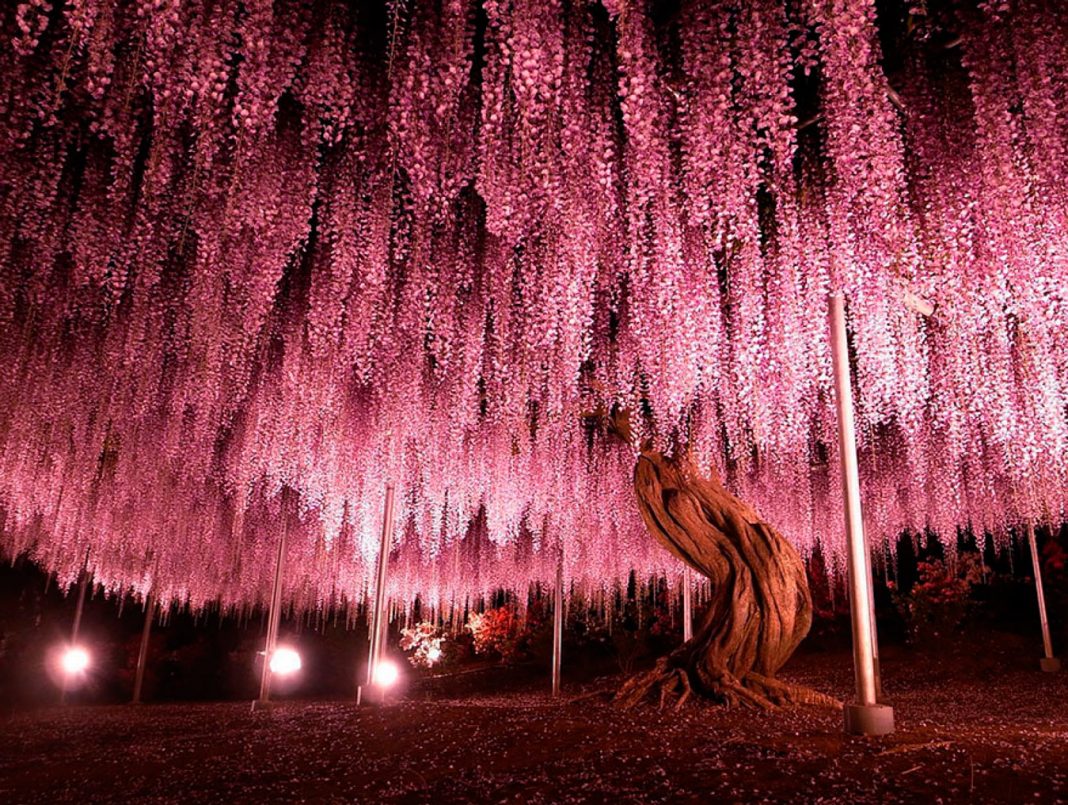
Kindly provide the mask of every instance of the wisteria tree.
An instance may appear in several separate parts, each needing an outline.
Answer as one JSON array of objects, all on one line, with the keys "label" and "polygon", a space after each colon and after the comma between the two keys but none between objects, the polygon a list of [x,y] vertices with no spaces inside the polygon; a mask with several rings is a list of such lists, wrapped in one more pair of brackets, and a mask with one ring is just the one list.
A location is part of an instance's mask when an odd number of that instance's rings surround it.
[{"label": "wisteria tree", "polygon": [[[776,679],[776,675],[808,633],[812,622],[813,607],[806,567],[797,549],[745,503],[727,490],[716,475],[705,476],[684,451],[667,457],[647,440],[642,446],[634,469],[633,488],[646,530],[672,554],[711,582],[711,598],[693,637],[655,664],[652,670],[635,675],[614,695],[621,705],[631,707],[658,693],[661,707],[672,696],[678,709],[695,693],[730,705],[743,704],[769,708],[783,704],[810,704],[840,707],[840,702],[815,691]],[[609,414],[600,409],[586,413],[586,421],[607,440],[631,444],[634,437],[630,410],[620,409]]]},{"label": "wisteria tree", "polygon": [[[760,512],[758,534],[782,533],[797,551],[840,552],[841,510],[824,302],[831,289],[848,295],[865,502],[872,537],[922,529],[950,535],[963,525],[1001,535],[1015,522],[1063,518],[1068,460],[1068,7],[1056,0],[916,0],[776,0],[388,0],[355,4],[338,0],[26,0],[0,9],[0,545],[6,554],[28,554],[71,585],[84,564],[102,585],[201,604],[250,605],[264,600],[280,533],[286,528],[286,604],[315,609],[370,593],[385,483],[397,486],[400,518],[390,595],[443,606],[472,594],[552,579],[562,549],[568,580],[598,590],[629,573],[678,575],[681,564],[646,534],[632,498],[633,448],[594,444],[580,410],[642,409],[634,438],[666,457],[638,465],[680,484],[683,454],[708,482],[686,487],[688,499],[729,494]],[[733,676],[770,675],[806,619],[789,582],[778,605],[787,621],[762,658],[728,660]],[[937,315],[924,321],[900,302],[907,292],[937,300]],[[720,569],[673,537],[676,554],[717,579]]]},{"label": "wisteria tree", "polygon": [[797,550],[754,512],[713,478],[702,478],[693,467],[653,451],[643,451],[636,466],[634,486],[647,528],[668,550],[706,576],[712,582],[712,599],[693,638],[657,662],[654,669],[631,678],[617,694],[616,700],[627,706],[638,703],[654,690],[659,693],[661,706],[669,695],[676,695],[676,707],[683,705],[694,691],[733,705],[741,703],[767,708],[786,703],[837,705],[836,701],[815,691],[774,678],[807,634],[812,622],[812,601],[805,567]]}]

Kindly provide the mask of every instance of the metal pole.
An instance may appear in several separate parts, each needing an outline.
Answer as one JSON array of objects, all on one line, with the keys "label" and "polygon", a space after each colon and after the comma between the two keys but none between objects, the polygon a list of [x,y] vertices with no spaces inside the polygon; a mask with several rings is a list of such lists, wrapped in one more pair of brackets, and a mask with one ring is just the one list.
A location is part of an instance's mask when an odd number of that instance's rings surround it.
[{"label": "metal pole", "polygon": [[147,659],[149,641],[155,604],[154,595],[151,590],[146,597],[144,621],[138,656],[132,700],[133,704],[140,704],[142,693],[144,675]]},{"label": "metal pole", "polygon": [[561,550],[557,567],[554,591],[553,616],[553,647],[552,670],[552,696],[558,696],[560,692],[561,682],[562,641],[563,627],[563,554]]},{"label": "metal pole", "polygon": [[[89,554],[88,548],[87,550],[80,576],[79,591],[72,627],[70,645],[74,646],[77,644],[84,607],[85,600],[89,575],[87,567]],[[60,700],[61,704],[66,703],[67,691],[67,680],[64,676],[61,686],[60,693],[61,693]]]},{"label": "metal pole", "polygon": [[863,527],[847,337],[843,294],[833,293],[828,300],[832,353],[847,540],[847,552],[854,661],[858,702],[845,708],[846,732],[865,734],[886,734],[893,730],[893,710],[885,705],[879,705],[876,678],[870,567]]},{"label": "metal pole", "polygon": [[89,576],[88,571],[88,561],[91,550],[87,547],[79,579],[79,594],[72,626],[71,641],[72,645],[76,643],[79,635],[81,621],[83,613],[88,580]]},{"label": "metal pole", "polygon": [[269,701],[271,680],[270,661],[276,647],[281,615],[282,573],[286,539],[286,529],[285,510],[283,510],[283,520],[281,533],[279,537],[274,578],[270,603],[267,634],[266,638],[259,699],[259,704],[265,704]]},{"label": "metal pole", "polygon": [[79,592],[72,626],[71,639],[71,645],[77,644],[83,612],[87,588],[88,576],[87,570],[83,569],[79,585]]},{"label": "metal pole", "polygon": [[1026,526],[1028,539],[1032,560],[1044,650],[1044,657],[1041,661],[1041,670],[1053,672],[1060,670],[1060,661],[1054,657],[1045,601],[1041,570],[1041,562],[1038,554],[1036,538],[1033,523],[1029,521]]},{"label": "metal pole", "polygon": [[382,651],[386,636],[387,615],[386,610],[386,587],[388,575],[388,562],[394,524],[394,487],[389,483],[386,488],[383,523],[377,569],[377,582],[373,615],[371,641],[367,672],[367,683],[369,687],[373,684],[376,670],[381,659]]},{"label": "metal pole", "polygon": [[684,642],[690,641],[693,637],[692,598],[692,592],[691,569],[687,563],[684,567],[683,580],[683,593],[682,597],[683,605],[683,636]]},{"label": "metal pole", "polygon": [[864,553],[866,561],[866,569],[865,573],[868,580],[868,603],[867,610],[869,614],[872,643],[872,663],[875,689],[876,701],[881,702],[883,698],[881,679],[876,611],[874,597],[874,587],[870,544],[865,533],[864,538]]}]

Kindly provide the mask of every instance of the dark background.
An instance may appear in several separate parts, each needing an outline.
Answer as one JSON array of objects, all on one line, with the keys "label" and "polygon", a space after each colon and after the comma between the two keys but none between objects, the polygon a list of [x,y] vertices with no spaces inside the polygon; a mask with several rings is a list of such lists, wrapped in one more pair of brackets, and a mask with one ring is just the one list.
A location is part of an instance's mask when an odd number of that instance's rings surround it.
[{"label": "dark background", "polygon": [[[983,542],[983,577],[968,587],[964,601],[943,599],[936,589],[925,612],[910,616],[901,601],[912,592],[922,592],[921,562],[945,559],[945,546],[933,537],[902,536],[891,559],[878,553],[873,559],[880,645],[912,647],[936,654],[1008,640],[1032,647],[1024,661],[1036,663],[1042,649],[1030,554],[1025,539],[1013,537],[998,550],[988,536]],[[147,701],[254,699],[257,693],[267,614],[259,608],[243,615],[210,608],[198,613],[173,604],[153,622],[143,697]],[[69,640],[77,598],[77,586],[65,593],[34,563],[21,557],[0,566],[0,712],[40,707],[58,702],[61,687],[54,671],[55,651]],[[565,634],[564,675],[572,680],[643,667],[681,640],[681,614],[676,592],[662,579],[639,582],[633,577],[616,591],[612,630],[577,597],[570,604]],[[283,617],[279,642],[298,647],[305,668],[295,680],[276,679],[274,690],[279,697],[351,699],[366,663],[368,627],[363,611],[346,623],[346,613],[328,611]],[[116,703],[130,700],[144,613],[140,599],[105,595],[99,587],[89,585],[79,639],[92,652],[92,668],[83,684],[67,693],[68,702]],[[800,652],[838,651],[849,646],[848,605],[843,580],[825,572],[819,555],[808,560],[817,619]],[[1055,650],[1064,645],[1068,596],[1068,527],[1053,534],[1042,528],[1037,531]],[[518,676],[547,673],[551,655],[551,598],[541,590],[532,590],[528,602],[531,623],[515,656],[506,658]],[[450,662],[433,671],[405,668],[410,681],[432,684],[431,676],[463,673],[503,658],[474,655],[469,634],[450,637]],[[950,580],[978,562],[977,540],[965,533],[958,538],[956,572],[946,573]],[[502,592],[473,606],[479,610],[507,604],[511,596]],[[391,624],[389,649],[403,662],[397,645],[403,620]]]}]

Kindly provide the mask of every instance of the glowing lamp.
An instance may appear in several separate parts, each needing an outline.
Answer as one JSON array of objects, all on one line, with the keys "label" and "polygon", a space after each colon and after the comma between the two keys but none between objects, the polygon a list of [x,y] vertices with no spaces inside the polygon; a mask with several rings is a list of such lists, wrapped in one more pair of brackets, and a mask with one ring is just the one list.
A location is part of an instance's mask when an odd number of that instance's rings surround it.
[{"label": "glowing lamp", "polygon": [[70,676],[78,675],[86,671],[90,664],[90,657],[88,653],[84,648],[77,646],[71,646],[64,651],[60,658],[60,666],[64,673]]},{"label": "glowing lamp", "polygon": [[400,673],[397,665],[389,660],[381,660],[376,664],[373,675],[373,682],[376,686],[384,688],[390,687],[397,682]]},{"label": "glowing lamp", "polygon": [[300,670],[302,666],[301,658],[298,652],[291,648],[286,647],[282,647],[277,649],[272,653],[269,665],[271,673],[277,675],[288,675],[296,672]]},{"label": "glowing lamp", "polygon": [[436,662],[441,658],[442,654],[441,650],[438,646],[434,646],[429,648],[427,652],[427,661],[432,664]]}]

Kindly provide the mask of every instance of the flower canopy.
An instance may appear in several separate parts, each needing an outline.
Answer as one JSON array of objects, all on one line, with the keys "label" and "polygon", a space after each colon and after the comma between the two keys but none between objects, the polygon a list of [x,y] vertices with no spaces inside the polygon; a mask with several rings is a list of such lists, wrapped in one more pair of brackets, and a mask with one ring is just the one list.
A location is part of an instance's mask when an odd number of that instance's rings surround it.
[{"label": "flower canopy", "polygon": [[[1056,0],[936,0],[880,3],[869,0],[603,0],[391,0],[383,4],[301,0],[33,0],[0,10],[0,545],[9,556],[27,552],[69,584],[85,561],[101,583],[202,602],[249,603],[266,597],[278,536],[288,535],[286,598],[303,607],[364,593],[372,581],[386,483],[399,490],[392,593],[440,600],[552,577],[561,548],[569,576],[604,584],[629,572],[675,572],[675,562],[645,534],[629,489],[634,449],[606,438],[593,412],[628,411],[638,439],[692,455],[802,548],[838,553],[842,524],[826,312],[828,291],[847,293],[866,515],[873,538],[921,528],[951,536],[959,526],[998,532],[1025,519],[1062,517],[1068,449],[1068,6]],[[936,303],[933,317],[918,315],[910,294]]]}]

